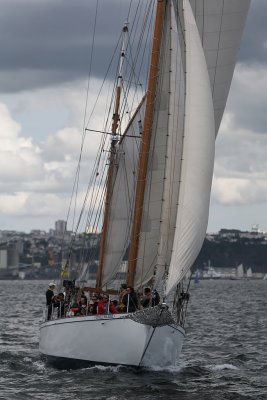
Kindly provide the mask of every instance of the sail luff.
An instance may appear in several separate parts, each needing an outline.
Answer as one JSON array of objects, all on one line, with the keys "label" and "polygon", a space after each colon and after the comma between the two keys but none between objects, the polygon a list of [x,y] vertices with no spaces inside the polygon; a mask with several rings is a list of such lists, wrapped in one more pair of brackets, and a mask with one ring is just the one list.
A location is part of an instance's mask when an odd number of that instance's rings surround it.
[{"label": "sail luff", "polygon": [[215,131],[214,112],[211,89],[205,56],[196,24],[189,1],[185,0],[184,5],[185,34],[186,44],[186,90],[184,140],[181,175],[181,184],[179,195],[173,251],[170,264],[166,290],[166,294],[170,293],[191,267],[201,248],[205,236],[208,219],[210,192],[213,172],[215,145]]},{"label": "sail luff", "polygon": [[134,280],[136,265],[142,217],[143,204],[147,171],[148,160],[150,145],[151,134],[153,122],[154,107],[156,87],[157,83],[159,58],[161,41],[165,11],[166,1],[164,0],[158,0],[157,5],[153,43],[149,77],[147,95],[147,100],[144,124],[140,154],[140,160],[136,192],[136,198],[134,214],[134,219],[132,236],[132,240],[129,253],[127,280],[127,284],[130,286],[134,286]]},{"label": "sail luff", "polygon": [[[162,204],[160,229],[158,243],[158,250],[157,259],[155,263],[156,271],[154,284],[161,292],[164,285],[164,278],[169,268],[171,257],[175,231],[178,202],[178,198],[180,186],[180,176],[182,160],[183,141],[185,104],[185,77],[184,66],[185,62],[184,57],[185,52],[183,36],[181,33],[181,25],[178,26],[175,5],[171,3],[170,22],[170,46],[171,50],[170,55],[170,71],[168,121],[168,135],[167,141],[163,192],[162,197],[164,200]],[[179,14],[179,22],[183,18],[183,14]]]}]

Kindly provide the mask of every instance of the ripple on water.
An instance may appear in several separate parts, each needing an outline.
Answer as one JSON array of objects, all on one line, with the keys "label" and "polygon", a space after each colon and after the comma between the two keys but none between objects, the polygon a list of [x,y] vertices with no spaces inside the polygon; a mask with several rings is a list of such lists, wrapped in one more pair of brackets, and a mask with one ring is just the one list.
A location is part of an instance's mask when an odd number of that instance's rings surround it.
[{"label": "ripple on water", "polygon": [[[62,400],[84,399],[105,400],[131,400],[137,398],[143,400],[165,400],[169,399],[188,400],[266,400],[267,386],[266,380],[267,372],[266,337],[267,281],[261,282],[254,281],[248,282],[200,282],[198,288],[193,288],[188,309],[188,329],[181,358],[176,367],[164,368],[155,367],[138,369],[119,366],[93,366],[77,370],[56,370],[44,362],[38,351],[38,329],[47,282],[0,282],[0,310],[1,318],[0,341],[0,400]],[[5,303],[11,292],[16,294],[14,301]]]}]

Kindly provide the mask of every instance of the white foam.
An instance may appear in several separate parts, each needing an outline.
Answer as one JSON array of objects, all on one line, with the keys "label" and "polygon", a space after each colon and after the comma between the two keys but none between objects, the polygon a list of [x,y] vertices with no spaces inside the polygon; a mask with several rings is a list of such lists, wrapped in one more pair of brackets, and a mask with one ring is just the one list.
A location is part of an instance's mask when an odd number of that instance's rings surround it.
[{"label": "white foam", "polygon": [[231,364],[223,364],[219,365],[211,366],[207,367],[213,370],[228,370],[226,369],[233,370],[237,370],[239,369],[235,366]]},{"label": "white foam", "polygon": [[158,366],[144,367],[145,371],[146,370],[157,372],[163,372],[176,373],[181,371],[185,366],[183,365],[175,365],[177,366],[161,367]]},{"label": "white foam", "polygon": [[36,369],[38,371],[45,371],[46,369],[45,363],[40,361],[35,361],[33,364],[33,365]]},{"label": "white foam", "polygon": [[114,366],[109,366],[99,365],[95,365],[90,367],[84,368],[90,370],[96,369],[100,371],[105,371],[117,373],[119,370],[120,369],[124,367],[120,365]]}]

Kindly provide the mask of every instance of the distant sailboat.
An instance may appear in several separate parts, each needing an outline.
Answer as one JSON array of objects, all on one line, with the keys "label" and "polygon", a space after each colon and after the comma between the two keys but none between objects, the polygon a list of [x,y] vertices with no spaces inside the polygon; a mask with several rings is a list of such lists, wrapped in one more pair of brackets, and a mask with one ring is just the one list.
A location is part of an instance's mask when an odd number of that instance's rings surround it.
[{"label": "distant sailboat", "polygon": [[[138,366],[161,366],[174,365],[181,351],[185,332],[184,326],[186,309],[189,296],[183,288],[183,279],[192,266],[202,246],[207,227],[211,184],[213,172],[215,140],[224,110],[234,69],[236,57],[250,1],[246,0],[214,0],[210,1],[180,0],[158,0],[141,2],[144,11],[134,14],[140,17],[128,35],[128,24],[123,28],[121,51],[115,93],[114,106],[108,107],[112,111],[111,124],[104,128],[103,137],[91,181],[92,185],[86,194],[83,211],[90,194],[90,206],[98,204],[100,209],[79,218],[79,223],[84,219],[89,226],[96,226],[103,214],[103,221],[100,256],[95,287],[87,287],[83,284],[78,287],[70,280],[63,282],[69,298],[64,303],[69,313],[62,315],[52,313],[52,319],[43,321],[40,330],[40,351],[51,359],[63,359]],[[161,294],[161,301],[159,305],[128,312],[113,313],[108,309],[106,314],[74,316],[71,311],[81,292],[94,292],[116,296],[118,292],[118,275],[127,256],[127,288],[133,287],[139,293],[147,286]],[[149,36],[153,37],[147,87],[143,98],[134,109],[132,100],[141,88],[138,79],[139,70],[142,66],[147,42]],[[70,263],[68,258],[62,269],[62,277],[67,277]],[[140,29],[140,40],[137,46],[130,42]],[[153,34],[148,33],[152,17],[155,17]],[[105,148],[106,137],[111,137],[111,145]],[[102,196],[97,196],[106,181]],[[134,85],[137,89],[134,97],[131,91]],[[135,57],[132,53],[134,47],[139,52]],[[128,77],[123,76],[127,65]],[[123,122],[127,119],[127,123],[124,129]],[[140,65],[136,64],[139,56]]]},{"label": "distant sailboat", "polygon": [[236,278],[239,279],[243,279],[245,275],[244,272],[244,268],[242,263],[238,265],[236,269]]},{"label": "distant sailboat", "polygon": [[253,276],[252,269],[249,267],[246,272],[246,277],[248,278],[252,278]]}]

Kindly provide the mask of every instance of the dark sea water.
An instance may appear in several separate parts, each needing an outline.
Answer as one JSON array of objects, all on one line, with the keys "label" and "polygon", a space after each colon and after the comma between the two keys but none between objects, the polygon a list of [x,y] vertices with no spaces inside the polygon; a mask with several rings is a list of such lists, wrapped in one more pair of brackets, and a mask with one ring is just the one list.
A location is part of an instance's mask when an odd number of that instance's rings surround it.
[{"label": "dark sea water", "polygon": [[267,281],[202,281],[197,285],[192,284],[191,296],[187,319],[187,333],[181,358],[175,368],[138,370],[124,367],[108,367],[98,366],[76,370],[58,370],[45,364],[38,351],[38,343],[39,327],[47,282],[35,281],[0,281],[0,400],[35,399],[105,399],[112,400],[133,399],[222,400],[267,400]]}]

